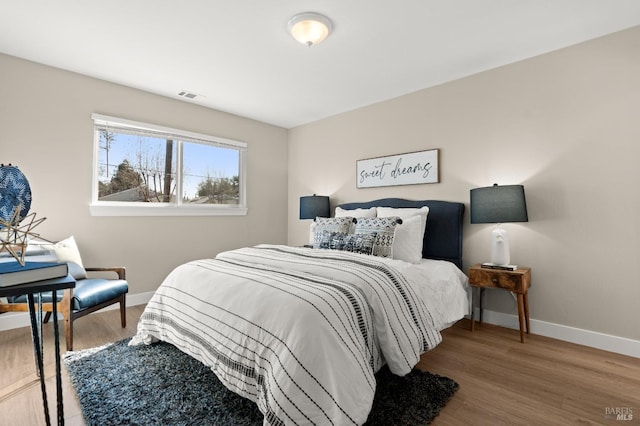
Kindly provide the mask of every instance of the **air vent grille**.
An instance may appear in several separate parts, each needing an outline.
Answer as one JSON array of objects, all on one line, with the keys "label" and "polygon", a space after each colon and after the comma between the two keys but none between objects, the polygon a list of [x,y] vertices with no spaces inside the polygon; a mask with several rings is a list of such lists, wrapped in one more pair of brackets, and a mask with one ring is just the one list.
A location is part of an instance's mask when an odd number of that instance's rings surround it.
[{"label": "air vent grille", "polygon": [[178,93],[179,96],[187,98],[192,99],[196,98],[198,96],[197,94],[185,91],[182,91]]}]

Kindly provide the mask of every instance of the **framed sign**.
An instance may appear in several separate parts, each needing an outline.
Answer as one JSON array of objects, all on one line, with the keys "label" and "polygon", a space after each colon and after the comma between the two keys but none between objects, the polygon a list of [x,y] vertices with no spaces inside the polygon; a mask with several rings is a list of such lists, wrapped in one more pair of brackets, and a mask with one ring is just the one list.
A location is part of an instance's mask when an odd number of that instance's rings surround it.
[{"label": "framed sign", "polygon": [[439,156],[439,149],[433,149],[431,150],[400,154],[390,156],[367,159],[357,161],[356,168],[356,188],[362,188],[402,185],[437,183],[439,182],[439,170],[438,166]]}]

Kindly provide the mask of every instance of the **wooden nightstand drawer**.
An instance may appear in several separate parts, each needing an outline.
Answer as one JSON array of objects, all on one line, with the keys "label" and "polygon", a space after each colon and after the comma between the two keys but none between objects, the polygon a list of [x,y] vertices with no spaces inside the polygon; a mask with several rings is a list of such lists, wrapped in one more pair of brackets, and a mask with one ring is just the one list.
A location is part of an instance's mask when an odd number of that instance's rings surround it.
[{"label": "wooden nightstand drawer", "polygon": [[502,271],[477,268],[470,268],[469,273],[469,281],[470,285],[478,287],[486,287],[501,288],[518,293],[524,293],[529,286],[530,280],[530,270]]},{"label": "wooden nightstand drawer", "polygon": [[[524,331],[529,335],[530,330],[529,321],[528,290],[531,284],[531,269],[527,267],[521,267],[515,270],[486,269],[481,267],[481,264],[475,264],[469,268],[468,272],[469,284],[473,287],[479,288],[480,296],[479,300],[480,320],[482,324],[482,296],[486,288],[498,288],[507,290],[512,292],[516,295],[518,306],[518,315],[520,326],[520,341],[524,343]],[[475,322],[474,313],[472,309],[471,322],[471,331],[473,331]]]}]

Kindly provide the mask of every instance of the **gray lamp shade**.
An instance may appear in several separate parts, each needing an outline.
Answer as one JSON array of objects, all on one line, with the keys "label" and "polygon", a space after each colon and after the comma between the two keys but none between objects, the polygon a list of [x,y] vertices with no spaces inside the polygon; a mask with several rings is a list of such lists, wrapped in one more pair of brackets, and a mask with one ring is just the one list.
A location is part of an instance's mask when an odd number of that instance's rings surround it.
[{"label": "gray lamp shade", "polygon": [[524,189],[523,185],[507,185],[499,186],[495,184],[492,186],[473,189],[470,192],[470,207],[471,223],[498,223],[521,222],[528,222],[528,217]]},{"label": "gray lamp shade", "polygon": [[306,196],[300,197],[300,219],[314,219],[317,217],[330,217],[330,205],[328,196],[318,196],[314,194],[313,196]]}]

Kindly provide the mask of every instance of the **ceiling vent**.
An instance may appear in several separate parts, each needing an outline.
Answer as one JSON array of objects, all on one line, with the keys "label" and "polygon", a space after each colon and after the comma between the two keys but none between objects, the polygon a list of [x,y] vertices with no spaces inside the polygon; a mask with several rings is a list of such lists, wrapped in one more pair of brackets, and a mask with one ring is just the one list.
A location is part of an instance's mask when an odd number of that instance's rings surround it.
[{"label": "ceiling vent", "polygon": [[187,98],[192,99],[196,98],[198,96],[197,94],[185,91],[182,91],[178,93],[179,96]]}]

